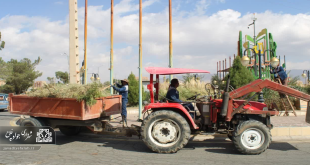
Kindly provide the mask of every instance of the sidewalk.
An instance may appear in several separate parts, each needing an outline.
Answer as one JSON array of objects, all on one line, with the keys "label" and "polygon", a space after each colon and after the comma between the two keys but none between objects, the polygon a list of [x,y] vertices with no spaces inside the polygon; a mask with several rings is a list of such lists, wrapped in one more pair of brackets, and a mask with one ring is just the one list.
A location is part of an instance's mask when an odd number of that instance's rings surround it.
[{"label": "sidewalk", "polygon": [[[272,136],[274,140],[279,140],[306,139],[310,139],[310,124],[305,122],[305,117],[306,111],[296,111],[297,115],[297,117],[295,117],[292,113],[288,114],[291,116],[275,116],[271,117],[271,123],[272,123],[274,127],[271,131]],[[141,124],[142,123],[137,121],[139,115],[138,113],[138,109],[132,108],[128,109],[128,113],[127,122],[129,127],[132,124],[140,126]],[[114,126],[122,126],[122,125],[118,123],[121,121],[121,115],[113,115],[112,118],[111,124]],[[226,137],[226,135],[215,135],[209,136],[211,135],[203,135],[205,140],[206,139],[213,139],[221,137]],[[201,135],[196,136],[193,138],[202,139]]]}]

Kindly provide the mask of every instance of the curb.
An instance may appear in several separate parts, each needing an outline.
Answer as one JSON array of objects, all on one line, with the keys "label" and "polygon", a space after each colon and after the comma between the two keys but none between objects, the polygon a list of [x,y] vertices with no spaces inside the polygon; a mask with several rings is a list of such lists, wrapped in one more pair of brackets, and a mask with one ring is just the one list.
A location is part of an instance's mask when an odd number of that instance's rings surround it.
[{"label": "curb", "polygon": [[271,129],[271,133],[273,137],[284,137],[282,138],[289,137],[305,137],[310,136],[310,127],[273,127],[275,128]]}]

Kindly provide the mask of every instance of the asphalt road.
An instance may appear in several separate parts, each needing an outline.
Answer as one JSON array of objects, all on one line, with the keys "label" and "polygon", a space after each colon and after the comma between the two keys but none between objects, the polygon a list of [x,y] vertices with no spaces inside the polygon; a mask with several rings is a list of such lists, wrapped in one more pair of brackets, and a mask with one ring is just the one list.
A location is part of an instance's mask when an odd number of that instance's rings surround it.
[{"label": "asphalt road", "polygon": [[[211,140],[200,142],[195,142],[191,141],[185,148],[174,154],[159,154],[151,152],[142,141],[136,138],[119,138],[96,135],[82,134],[78,136],[71,137],[63,136],[60,132],[56,132],[56,145],[41,145],[40,151],[0,151],[0,164],[55,164],[59,165],[66,164],[111,164],[115,165],[134,164],[184,164],[223,164],[227,165],[236,164],[274,164],[289,164],[308,165],[310,160],[310,141],[273,142],[267,151],[259,155],[242,155],[237,151],[229,140]],[[16,117],[10,115],[6,112],[0,112],[0,126],[9,125],[10,120]]]},{"label": "asphalt road", "polygon": [[4,112],[0,112],[0,126],[11,126],[10,123],[11,120],[15,118],[20,116],[21,115],[16,115],[10,114],[6,109]]}]

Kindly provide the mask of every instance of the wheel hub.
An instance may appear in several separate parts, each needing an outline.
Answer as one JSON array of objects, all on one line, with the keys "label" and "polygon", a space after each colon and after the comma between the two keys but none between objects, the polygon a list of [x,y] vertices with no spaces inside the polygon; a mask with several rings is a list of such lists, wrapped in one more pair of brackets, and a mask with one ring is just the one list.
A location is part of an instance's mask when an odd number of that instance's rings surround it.
[{"label": "wheel hub", "polygon": [[158,123],[153,127],[152,136],[159,142],[165,144],[171,142],[172,142],[176,139],[177,135],[177,130],[175,126],[175,125],[168,121],[162,121]]},{"label": "wheel hub", "polygon": [[244,131],[241,136],[241,141],[244,146],[249,149],[256,149],[258,148],[264,143],[265,139],[264,135],[260,130],[254,129],[249,129],[245,131]]}]

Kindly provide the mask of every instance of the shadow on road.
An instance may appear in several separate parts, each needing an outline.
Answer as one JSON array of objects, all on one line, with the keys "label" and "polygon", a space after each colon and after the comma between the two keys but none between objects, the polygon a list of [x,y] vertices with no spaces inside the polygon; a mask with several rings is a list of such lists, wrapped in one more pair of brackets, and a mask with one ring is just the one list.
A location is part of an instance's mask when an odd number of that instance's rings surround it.
[{"label": "shadow on road", "polygon": [[153,153],[143,142],[136,137],[132,138],[124,138],[109,136],[95,135],[89,134],[85,134],[74,136],[66,136],[61,133],[62,132],[56,131],[56,145],[63,145],[74,142],[75,142],[96,143],[98,148],[105,147],[107,147],[112,148],[116,150],[120,150],[138,152],[149,153]]},{"label": "shadow on road", "polygon": [[[68,143],[77,142],[96,143],[98,148],[103,147],[108,147],[117,150],[148,153],[154,153],[144,144],[142,140],[140,140],[136,137],[128,138],[124,137],[120,137],[101,135],[96,135],[84,133],[82,135],[72,136],[65,136],[60,132],[56,130],[56,145],[64,145]],[[196,141],[191,141],[180,151],[200,149],[204,149],[208,153],[212,153],[232,155],[244,155],[239,152],[235,148],[233,143],[229,140],[215,140],[212,139],[200,142]],[[268,150],[277,150],[281,151],[298,150],[298,149],[288,143],[284,142],[273,142],[270,146]]]}]

